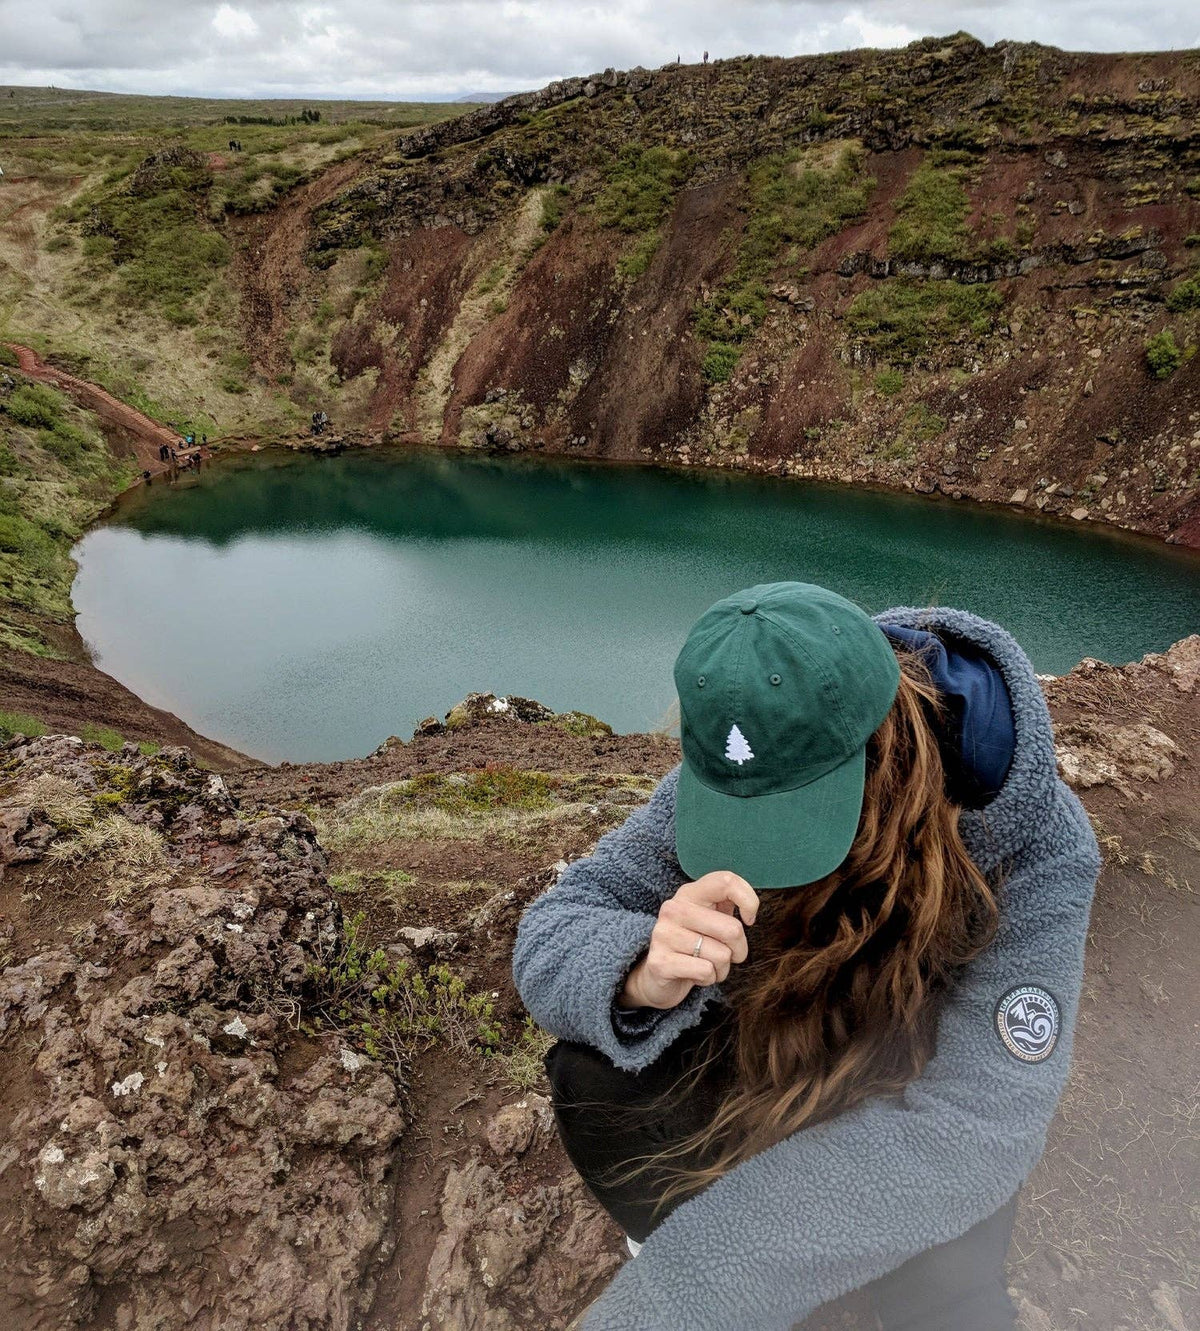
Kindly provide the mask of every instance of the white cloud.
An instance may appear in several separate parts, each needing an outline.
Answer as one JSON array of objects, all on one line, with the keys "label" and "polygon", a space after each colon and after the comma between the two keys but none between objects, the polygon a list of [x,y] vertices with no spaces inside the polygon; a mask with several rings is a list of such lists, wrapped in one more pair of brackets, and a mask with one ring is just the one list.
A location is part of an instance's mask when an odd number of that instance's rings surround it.
[{"label": "white cloud", "polygon": [[241,9],[237,9],[228,4],[221,4],[213,16],[212,27],[222,37],[234,40],[254,37],[259,33],[258,25],[252,15]]}]

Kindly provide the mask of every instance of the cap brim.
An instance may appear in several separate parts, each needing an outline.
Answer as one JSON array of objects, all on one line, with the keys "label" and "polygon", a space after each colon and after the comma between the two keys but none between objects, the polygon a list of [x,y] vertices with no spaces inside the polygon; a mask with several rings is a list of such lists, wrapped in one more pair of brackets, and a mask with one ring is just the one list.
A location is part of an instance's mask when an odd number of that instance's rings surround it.
[{"label": "cap brim", "polygon": [[675,805],[676,852],[681,868],[694,880],[713,870],[729,870],[746,879],[755,890],[805,885],[824,876],[841,864],[852,846],[860,819],[865,783],[865,745],[841,765],[808,784],[789,790],[754,796],[727,795],[704,784],[684,758],[679,772]]}]

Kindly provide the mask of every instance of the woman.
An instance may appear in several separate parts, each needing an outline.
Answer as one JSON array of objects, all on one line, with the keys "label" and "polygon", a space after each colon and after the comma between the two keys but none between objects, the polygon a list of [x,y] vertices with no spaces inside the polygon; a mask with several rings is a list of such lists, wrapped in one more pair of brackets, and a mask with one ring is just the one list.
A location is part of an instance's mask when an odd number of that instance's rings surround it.
[{"label": "woman", "polygon": [[1004,628],[959,609],[899,607],[870,618],[854,603],[812,583],[756,585],[712,605],[693,628],[675,663],[683,756],[642,807],[525,910],[513,959],[516,986],[536,1021],[560,1039],[547,1058],[563,1142],[593,1192],[643,1248],[619,1273],[584,1319],[585,1331],[782,1331],[831,1298],[869,1284],[888,1327],[990,1331],[1013,1324],[1002,1272],[1015,1192],[1037,1160],[1066,1075],[1099,849],[1080,801],[1058,777],[1049,714],[1029,660]]}]

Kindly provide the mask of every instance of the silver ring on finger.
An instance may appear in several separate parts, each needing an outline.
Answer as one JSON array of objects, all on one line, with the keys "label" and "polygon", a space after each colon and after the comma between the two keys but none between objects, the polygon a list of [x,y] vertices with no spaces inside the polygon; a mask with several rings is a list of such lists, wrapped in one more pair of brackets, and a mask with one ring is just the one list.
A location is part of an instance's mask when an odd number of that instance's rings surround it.
[{"label": "silver ring on finger", "polygon": [[692,952],[693,957],[698,957],[700,954],[704,939],[704,934],[698,934],[697,941]]}]

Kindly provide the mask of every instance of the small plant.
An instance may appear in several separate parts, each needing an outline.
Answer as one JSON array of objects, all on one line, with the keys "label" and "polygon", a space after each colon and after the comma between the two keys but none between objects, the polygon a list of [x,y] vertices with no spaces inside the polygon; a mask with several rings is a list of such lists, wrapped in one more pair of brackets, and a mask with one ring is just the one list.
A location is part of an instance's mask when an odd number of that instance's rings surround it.
[{"label": "small plant", "polygon": [[546,1080],[544,1061],[546,1054],[555,1041],[554,1036],[538,1027],[531,1016],[526,1015],[520,1035],[509,1052],[499,1055],[509,1087],[519,1093],[526,1093],[542,1087]]},{"label": "small plant", "polygon": [[363,937],[364,912],[357,912],[344,922],[341,944],[331,957],[310,964],[306,972],[314,990],[313,1023],[318,1030],[325,1024],[343,1031],[373,1058],[391,1061],[402,1083],[413,1055],[439,1042],[465,1053],[492,1053],[501,1045],[502,1033],[494,1015],[494,1001],[486,994],[468,992],[464,980],[443,963],[432,963],[422,970],[406,957],[390,965],[384,949],[368,950]]},{"label": "small plant", "polygon": [[878,394],[885,397],[891,397],[897,395],[903,390],[904,382],[904,376],[902,372],[893,368],[885,368],[877,373],[874,383],[875,389]]}]

